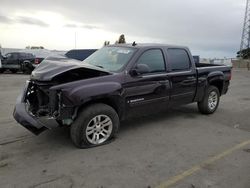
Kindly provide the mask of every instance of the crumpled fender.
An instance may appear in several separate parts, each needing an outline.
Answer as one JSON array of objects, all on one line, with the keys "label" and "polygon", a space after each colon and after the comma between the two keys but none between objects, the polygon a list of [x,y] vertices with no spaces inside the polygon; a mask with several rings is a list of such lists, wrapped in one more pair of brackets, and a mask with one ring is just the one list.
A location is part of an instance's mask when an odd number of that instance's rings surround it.
[{"label": "crumpled fender", "polygon": [[91,84],[83,84],[79,85],[76,87],[70,87],[62,88],[61,90],[64,96],[65,96],[75,105],[80,105],[87,101],[98,97],[105,96],[107,97],[116,95],[121,95],[121,91],[122,87],[120,83],[116,82],[108,81],[106,82],[99,82]]}]

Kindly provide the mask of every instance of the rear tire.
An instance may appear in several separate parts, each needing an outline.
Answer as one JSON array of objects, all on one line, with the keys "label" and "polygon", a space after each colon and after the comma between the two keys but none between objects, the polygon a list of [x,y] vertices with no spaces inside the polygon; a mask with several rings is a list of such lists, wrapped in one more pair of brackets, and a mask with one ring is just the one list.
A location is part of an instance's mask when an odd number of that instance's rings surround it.
[{"label": "rear tire", "polygon": [[217,87],[213,86],[209,86],[206,91],[205,95],[202,101],[198,102],[198,107],[199,111],[203,114],[211,114],[215,112],[219,104],[220,98],[220,93]]},{"label": "rear tire", "polygon": [[79,148],[87,148],[102,145],[109,142],[115,135],[118,131],[119,127],[119,118],[115,110],[111,107],[105,104],[97,103],[99,104],[94,104],[89,106],[85,108],[79,113],[77,118],[71,126],[71,138],[74,144]]}]

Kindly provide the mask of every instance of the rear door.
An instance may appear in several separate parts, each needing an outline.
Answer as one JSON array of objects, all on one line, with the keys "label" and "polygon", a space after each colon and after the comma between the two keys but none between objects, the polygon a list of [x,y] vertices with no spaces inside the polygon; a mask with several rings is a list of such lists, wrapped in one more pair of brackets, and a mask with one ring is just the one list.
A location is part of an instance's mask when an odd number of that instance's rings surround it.
[{"label": "rear door", "polygon": [[167,54],[168,64],[170,71],[168,75],[171,82],[172,87],[170,96],[171,98],[171,104],[183,104],[192,102],[195,96],[196,90],[196,82],[197,84],[196,77],[197,77],[195,68],[191,59],[189,58],[191,57],[187,49],[181,48],[169,48],[167,49],[166,50]]},{"label": "rear door", "polygon": [[164,55],[162,49],[149,49],[144,51],[137,60],[134,66],[135,67],[140,64],[143,64],[149,67],[149,72],[141,75],[134,76],[128,75],[127,79],[123,87],[125,90],[125,99],[127,111],[132,112],[135,110],[137,114],[138,113],[153,112],[157,110],[162,107],[166,107],[169,99],[169,94],[170,86],[166,70],[166,65]]}]

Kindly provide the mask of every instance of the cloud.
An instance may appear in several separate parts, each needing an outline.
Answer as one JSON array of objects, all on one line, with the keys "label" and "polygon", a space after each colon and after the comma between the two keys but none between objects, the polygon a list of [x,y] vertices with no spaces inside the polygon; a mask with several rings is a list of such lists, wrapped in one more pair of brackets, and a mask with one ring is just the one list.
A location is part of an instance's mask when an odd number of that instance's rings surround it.
[{"label": "cloud", "polygon": [[75,24],[65,24],[64,27],[73,28],[77,28],[79,26]]},{"label": "cloud", "polygon": [[36,25],[42,27],[47,27],[50,25],[38,19],[29,17],[21,16],[18,17],[14,20],[18,23],[33,25]]},{"label": "cloud", "polygon": [[6,16],[4,16],[0,15],[0,23],[5,23],[3,24],[7,23],[11,23],[12,20]]},{"label": "cloud", "polygon": [[64,27],[81,27],[95,30],[96,26],[101,25],[103,30],[115,33],[123,33],[127,36],[134,36],[140,38],[151,38],[164,43],[187,45],[197,53],[203,55],[212,56],[215,51],[222,56],[234,56],[240,45],[240,40],[243,24],[243,20],[245,8],[245,0],[191,0],[187,1],[179,0],[146,0],[127,0],[126,2],[119,0],[108,0],[104,1],[94,0],[79,1],[73,0],[61,0],[59,7],[57,1],[45,0],[41,1],[26,0],[25,5],[22,1],[16,0],[2,0],[1,3],[2,10],[12,9],[16,11],[21,10],[29,12],[43,10],[59,13],[69,20],[73,20],[77,23],[85,23],[81,25],[67,24]]},{"label": "cloud", "polygon": [[26,16],[14,16],[10,17],[8,16],[4,16],[0,14],[0,23],[7,24],[21,23],[24,24],[35,25],[43,27],[47,27],[50,25],[46,23],[41,20],[34,18]]},{"label": "cloud", "polygon": [[73,28],[78,28],[91,29],[89,30],[95,29],[99,29],[99,27],[94,25],[82,24],[65,24],[64,27]]},{"label": "cloud", "polygon": [[99,29],[99,27],[94,25],[83,25],[80,27],[87,29]]}]

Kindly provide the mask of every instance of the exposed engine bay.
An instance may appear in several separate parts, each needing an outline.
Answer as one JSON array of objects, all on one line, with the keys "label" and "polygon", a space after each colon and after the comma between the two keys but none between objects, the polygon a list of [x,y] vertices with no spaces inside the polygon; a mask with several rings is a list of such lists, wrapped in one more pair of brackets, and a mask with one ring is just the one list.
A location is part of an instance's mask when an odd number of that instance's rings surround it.
[{"label": "exposed engine bay", "polygon": [[49,88],[54,85],[52,84],[45,83],[34,81],[30,81],[29,85],[27,89],[26,98],[26,102],[29,108],[28,110],[32,115],[37,116],[51,116],[56,117],[59,106],[58,105],[59,94],[54,91],[50,91]]},{"label": "exposed engine bay", "polygon": [[28,110],[33,116],[38,117],[51,117],[63,122],[66,119],[70,119],[72,122],[72,117],[74,114],[74,107],[66,97],[62,93],[60,90],[56,90],[50,89],[54,86],[58,86],[58,85],[85,79],[102,76],[107,75],[109,73],[89,69],[83,68],[79,68],[77,69],[69,70],[53,77],[51,81],[40,81],[33,79],[30,80],[27,90],[26,97],[25,97]]}]

